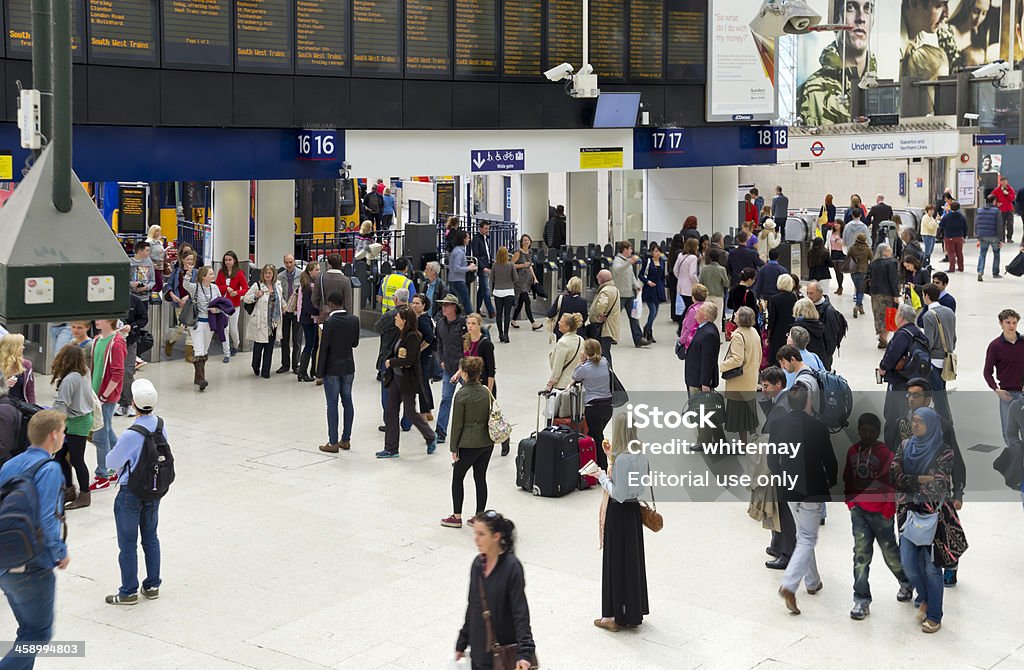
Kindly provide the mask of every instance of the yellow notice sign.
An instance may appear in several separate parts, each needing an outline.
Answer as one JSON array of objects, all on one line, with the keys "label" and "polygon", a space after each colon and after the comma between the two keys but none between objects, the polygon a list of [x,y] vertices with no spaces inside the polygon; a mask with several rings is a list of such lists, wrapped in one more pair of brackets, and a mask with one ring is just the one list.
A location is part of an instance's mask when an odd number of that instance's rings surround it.
[{"label": "yellow notice sign", "polygon": [[623,168],[623,147],[605,147],[603,148],[580,148],[580,169],[604,169]]},{"label": "yellow notice sign", "polygon": [[0,181],[8,181],[13,179],[13,163],[12,152],[8,150],[0,150]]}]

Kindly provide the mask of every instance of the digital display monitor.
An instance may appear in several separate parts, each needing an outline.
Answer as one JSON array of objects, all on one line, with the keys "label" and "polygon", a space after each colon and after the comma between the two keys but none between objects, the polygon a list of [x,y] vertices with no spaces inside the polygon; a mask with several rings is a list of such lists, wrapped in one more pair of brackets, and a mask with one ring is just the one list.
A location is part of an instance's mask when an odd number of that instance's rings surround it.
[{"label": "digital display monitor", "polygon": [[640,93],[623,92],[625,93],[603,93],[598,97],[593,124],[593,128],[633,128],[636,124],[641,96]]},{"label": "digital display monitor", "polygon": [[292,43],[293,31],[291,4],[288,0],[235,0],[235,60],[236,72],[269,72],[290,73],[293,67],[292,58]]},{"label": "digital display monitor", "polygon": [[172,68],[230,70],[232,65],[232,5],[230,0],[164,0],[162,4],[163,28],[163,65]]},{"label": "digital display monitor", "polygon": [[368,75],[398,75],[403,71],[400,56],[402,25],[400,13],[401,6],[398,0],[353,0],[353,43],[353,73]]},{"label": "digital display monitor", "polygon": [[343,0],[297,0],[295,7],[296,62],[295,67],[297,73],[330,75],[347,74],[349,65],[348,56],[348,9],[349,3]]}]

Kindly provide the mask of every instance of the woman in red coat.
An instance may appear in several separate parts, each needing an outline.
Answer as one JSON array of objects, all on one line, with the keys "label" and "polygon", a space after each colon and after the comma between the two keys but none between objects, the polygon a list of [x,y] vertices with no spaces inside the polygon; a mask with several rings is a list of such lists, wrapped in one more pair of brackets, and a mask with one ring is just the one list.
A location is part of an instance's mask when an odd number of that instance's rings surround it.
[{"label": "woman in red coat", "polygon": [[229,299],[235,308],[234,312],[229,318],[229,335],[230,343],[225,343],[223,363],[228,363],[231,356],[237,354],[240,340],[238,326],[241,300],[249,288],[245,273],[241,270],[238,258],[234,251],[228,250],[222,258],[222,267],[217,276],[215,282],[220,291],[221,295]]}]

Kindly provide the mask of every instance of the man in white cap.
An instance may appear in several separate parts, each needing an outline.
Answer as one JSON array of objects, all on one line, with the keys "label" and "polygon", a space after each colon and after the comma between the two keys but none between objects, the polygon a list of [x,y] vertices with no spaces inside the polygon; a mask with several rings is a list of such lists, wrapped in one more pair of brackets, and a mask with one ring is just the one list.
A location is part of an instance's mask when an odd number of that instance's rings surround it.
[{"label": "man in white cap", "polygon": [[[137,550],[139,534],[145,556],[146,578],[142,584],[142,593],[149,600],[159,597],[160,577],[160,547],[157,531],[160,496],[164,491],[165,474],[158,475],[161,490],[140,499],[138,485],[131,482],[132,473],[141,462],[146,463],[152,460],[153,448],[174,467],[167,443],[167,434],[162,420],[153,413],[158,400],[158,393],[150,380],[138,379],[132,385],[133,404],[137,412],[136,422],[121,434],[116,445],[107,457],[107,466],[118,473],[119,490],[114,502],[114,513],[119,551],[118,559],[121,573],[121,585],[117,594],[106,596],[106,603],[117,605],[134,605],[138,603],[138,563]],[[173,468],[169,474],[173,480]]]}]

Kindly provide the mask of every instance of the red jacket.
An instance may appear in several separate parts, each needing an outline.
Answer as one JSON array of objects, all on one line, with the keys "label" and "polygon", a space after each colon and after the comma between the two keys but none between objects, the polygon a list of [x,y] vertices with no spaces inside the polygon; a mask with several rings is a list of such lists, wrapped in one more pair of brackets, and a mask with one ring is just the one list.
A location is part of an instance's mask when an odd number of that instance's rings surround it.
[{"label": "red jacket", "polygon": [[895,489],[890,482],[889,477],[890,468],[894,455],[883,442],[877,442],[869,449],[862,448],[859,441],[849,448],[843,476],[847,506],[851,509],[856,506],[867,512],[881,513],[887,519],[892,518],[896,513]]},{"label": "red jacket", "polygon": [[[105,366],[99,389],[94,389],[99,399],[103,403],[117,402],[123,389],[125,362],[127,355],[127,347],[125,339],[121,334],[115,334],[108,347],[105,358],[110,363]],[[112,381],[116,384],[111,393],[103,394],[109,385]]]},{"label": "red jacket", "polygon": [[1016,193],[1013,188],[1007,184],[1004,191],[1003,187],[998,187],[992,192],[996,199],[1000,212],[1013,212],[1013,205]]},{"label": "red jacket", "polygon": [[[215,283],[218,287],[221,295],[229,299],[235,308],[239,308],[242,298],[249,288],[244,271],[238,270],[229,283],[225,274],[222,269],[218,274]],[[238,293],[233,297],[227,292],[228,286]]]}]

